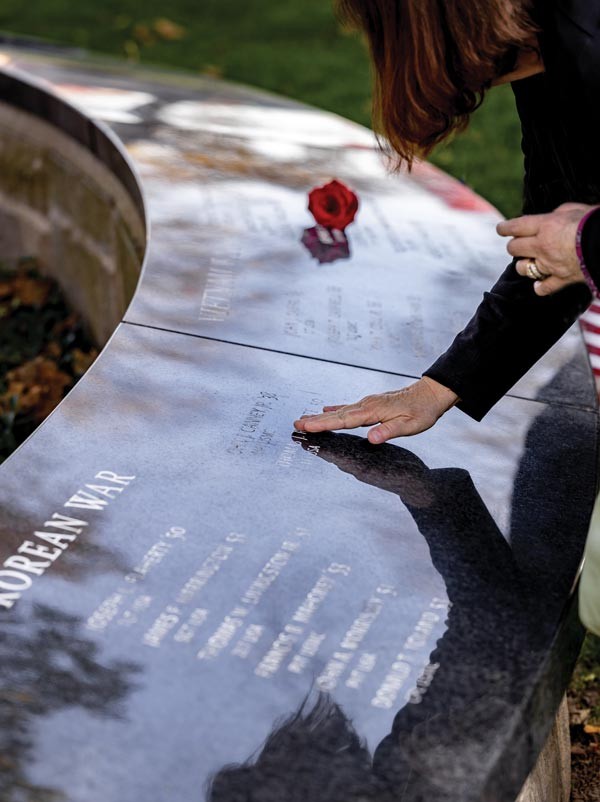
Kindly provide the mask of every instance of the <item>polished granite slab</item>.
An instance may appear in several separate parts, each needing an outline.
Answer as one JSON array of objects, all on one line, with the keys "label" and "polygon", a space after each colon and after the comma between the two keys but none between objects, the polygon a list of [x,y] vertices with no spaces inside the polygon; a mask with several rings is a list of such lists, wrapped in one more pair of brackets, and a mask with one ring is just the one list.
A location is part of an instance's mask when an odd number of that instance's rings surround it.
[{"label": "polished granite slab", "polygon": [[[0,54],[13,102],[60,126],[119,173],[123,162],[113,159],[111,135],[42,91],[17,92],[22,67],[121,137],[139,174],[150,229],[145,269],[129,313],[93,368],[55,412],[0,469],[0,799],[4,802],[192,802],[281,802],[285,799],[390,802],[513,802],[545,741],[581,642],[573,592],[596,487],[597,413],[591,374],[579,332],[574,330],[479,425],[453,409],[428,433],[375,448],[363,439],[365,431],[313,437],[292,432],[292,421],[305,411],[406,385],[446,346],[505,263],[503,245],[493,233],[498,214],[466,187],[424,164],[411,176],[389,177],[365,128],[288,101],[227,83],[10,49]],[[305,207],[307,190],[334,175],[354,186],[361,198],[361,211],[344,244],[315,232]]]},{"label": "polished granite slab", "polygon": [[[454,409],[430,432],[375,448],[357,433],[308,436],[292,432],[297,414],[319,408],[325,394],[338,398],[387,389],[398,377],[125,324],[82,382],[0,471],[0,601],[4,632],[0,642],[0,797],[20,802],[25,787],[30,799],[72,802],[168,802],[302,799],[441,800],[514,800],[550,725],[562,689],[554,684],[575,658],[579,628],[564,618],[571,585],[579,563],[594,491],[596,415],[586,410],[506,398],[478,425]],[[561,667],[548,678],[546,669],[556,657]]]},{"label": "polished granite slab", "polygon": [[[142,280],[125,319],[130,322],[418,378],[451,342],[508,262],[504,242],[494,232],[500,214],[465,186],[429,165],[419,165],[411,175],[390,176],[369,131],[339,117],[267,94],[221,81],[50,56],[6,47],[7,71],[23,68],[48,82],[53,90],[91,116],[106,122],[125,144],[141,177],[151,232]],[[576,326],[512,389],[512,395],[594,408],[594,383],[579,331]],[[356,222],[347,230],[348,242],[343,249],[319,240],[306,207],[308,190],[336,175],[356,190],[362,202]],[[567,377],[560,387],[554,379],[559,374]]]}]

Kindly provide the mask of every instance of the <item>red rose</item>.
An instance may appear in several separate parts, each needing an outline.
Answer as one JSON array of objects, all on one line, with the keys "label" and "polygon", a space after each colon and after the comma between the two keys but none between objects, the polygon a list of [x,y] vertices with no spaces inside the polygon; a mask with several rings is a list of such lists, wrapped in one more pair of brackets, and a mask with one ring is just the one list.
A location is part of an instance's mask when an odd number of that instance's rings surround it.
[{"label": "red rose", "polygon": [[358,199],[355,193],[341,182],[337,180],[333,180],[324,186],[313,189],[309,194],[309,203],[308,208],[318,224],[330,229],[337,229],[342,231],[354,220],[358,207]]}]

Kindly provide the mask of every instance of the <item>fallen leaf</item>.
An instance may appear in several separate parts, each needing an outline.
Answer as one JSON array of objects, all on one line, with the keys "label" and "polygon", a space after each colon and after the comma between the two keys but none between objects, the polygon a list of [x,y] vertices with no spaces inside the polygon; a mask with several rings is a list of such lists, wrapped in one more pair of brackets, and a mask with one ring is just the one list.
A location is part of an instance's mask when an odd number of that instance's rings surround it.
[{"label": "fallen leaf", "polygon": [[44,350],[44,355],[52,359],[59,359],[62,353],[61,348],[58,342],[54,341],[49,341]]},{"label": "fallen leaf", "polygon": [[179,40],[185,37],[186,33],[186,29],[182,26],[166,18],[158,18],[154,20],[153,27],[154,31],[162,38],[166,40]]},{"label": "fallen leaf", "polygon": [[594,725],[585,725],[584,730],[585,734],[600,734],[600,726]]},{"label": "fallen leaf", "polygon": [[55,408],[62,398],[66,389],[72,382],[71,377],[61,371],[52,360],[42,357],[37,357],[6,373],[7,390],[0,398],[0,406],[6,408],[6,403],[12,403],[12,398],[17,398],[17,412],[22,414],[31,416],[35,421],[41,422]]},{"label": "fallen leaf", "polygon": [[37,307],[41,306],[46,302],[54,284],[51,280],[29,276],[25,274],[17,274],[14,281],[14,295],[23,305]]},{"label": "fallen leaf", "polygon": [[59,336],[65,332],[75,329],[80,324],[80,316],[73,312],[55,325],[52,331],[53,336]]},{"label": "fallen leaf", "polygon": [[8,280],[0,280],[0,298],[4,299],[12,295],[14,291],[14,279]]}]

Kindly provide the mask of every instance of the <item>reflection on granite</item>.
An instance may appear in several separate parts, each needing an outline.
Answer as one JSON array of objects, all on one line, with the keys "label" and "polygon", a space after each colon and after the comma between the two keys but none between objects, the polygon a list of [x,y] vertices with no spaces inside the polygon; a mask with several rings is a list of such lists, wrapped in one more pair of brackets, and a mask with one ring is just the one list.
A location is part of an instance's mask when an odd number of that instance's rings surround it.
[{"label": "reflection on granite", "polygon": [[36,722],[41,718],[49,718],[63,710],[76,708],[94,716],[120,718],[123,702],[135,684],[137,666],[125,660],[110,661],[108,665],[97,661],[98,647],[82,633],[83,623],[79,617],[45,605],[35,605],[27,617],[15,615],[3,622],[3,632],[0,641],[0,664],[2,675],[2,693],[0,699],[0,797],[4,800],[23,799],[45,802],[61,798],[53,781],[49,787],[45,782],[30,784],[29,767],[34,760],[36,745]]},{"label": "reflection on granite", "polygon": [[[33,707],[19,776],[33,788],[51,788],[69,802],[133,802],[142,798],[189,802],[212,780],[207,799],[247,799],[221,790],[234,781],[224,767],[245,763],[287,767],[265,784],[261,799],[321,799],[314,783],[324,772],[334,777],[332,792],[365,793],[365,781],[377,800],[397,799],[401,782],[405,800],[480,800],[489,777],[498,772],[497,799],[511,800],[534,760],[553,715],[544,705],[522,738],[515,738],[514,724],[531,699],[549,691],[538,679],[552,642],[561,635],[565,598],[580,558],[593,491],[595,413],[507,398],[479,425],[453,410],[437,427],[399,446],[374,447],[353,434],[308,436],[292,432],[290,422],[299,409],[313,410],[323,403],[315,388],[326,387],[334,394],[355,393],[368,382],[374,391],[384,391],[396,377],[125,324],[81,384],[0,473],[0,505],[11,509],[10,526],[18,534],[6,556],[62,513],[78,518],[81,534],[3,616],[28,644],[37,632],[39,610],[46,610],[50,622],[75,621],[56,656],[60,667],[84,650],[97,670],[124,674],[118,707],[102,712],[74,694],[68,706]],[[292,733],[281,750],[277,745],[282,720],[293,716],[293,731],[309,717],[310,742]],[[349,737],[354,747],[340,759],[340,774],[333,774],[328,739]],[[23,684],[4,670],[3,716]],[[75,566],[92,558],[99,543],[110,558],[84,574]],[[39,481],[35,493],[22,494],[34,464]],[[262,784],[260,767],[242,771],[244,781]],[[295,744],[295,761],[288,766],[289,743]],[[575,654],[563,649],[560,659],[569,664]]]},{"label": "reflection on granite", "polygon": [[[125,319],[130,322],[385,371],[403,376],[419,376],[448,346],[506,264],[505,243],[494,233],[499,214],[466,187],[428,164],[419,165],[411,175],[389,176],[369,131],[341,118],[264,93],[215,80],[135,71],[57,59],[6,49],[12,63],[48,80],[56,91],[86,113],[106,121],[126,144],[141,177],[152,231],[142,282]],[[329,261],[304,248],[300,240],[311,219],[306,207],[308,190],[335,175],[360,194],[362,211],[348,232],[352,245],[350,258]],[[517,396],[595,407],[594,384],[581,338],[576,327],[512,391]],[[544,390],[558,370],[570,363],[577,380],[550,399]]]},{"label": "reflection on granite", "polygon": [[349,238],[343,232],[338,230],[330,231],[322,226],[318,225],[304,230],[301,242],[314,259],[320,264],[327,264],[342,259],[349,259],[351,255]]},{"label": "reflection on granite", "polygon": [[[88,113],[104,118],[126,143],[141,177],[150,226],[145,272],[125,321],[93,367],[58,409],[0,470],[0,724],[0,796],[4,802],[192,802],[315,800],[393,802],[513,802],[546,738],[582,638],[571,595],[595,492],[597,419],[591,373],[576,329],[513,391],[479,425],[452,409],[435,428],[402,443],[375,447],[354,434],[309,436],[291,431],[291,421],[324,405],[405,386],[445,347],[505,262],[502,243],[492,233],[498,213],[465,187],[425,164],[402,177],[388,177],[367,131],[351,123],[265,94],[215,81],[85,63],[12,50],[7,80],[16,103],[60,125],[63,105],[39,89],[19,95],[14,66],[27,68]],[[314,251],[305,192],[334,173],[361,194],[361,211],[339,260]],[[68,132],[111,164],[111,140],[83,116],[64,111]]]}]

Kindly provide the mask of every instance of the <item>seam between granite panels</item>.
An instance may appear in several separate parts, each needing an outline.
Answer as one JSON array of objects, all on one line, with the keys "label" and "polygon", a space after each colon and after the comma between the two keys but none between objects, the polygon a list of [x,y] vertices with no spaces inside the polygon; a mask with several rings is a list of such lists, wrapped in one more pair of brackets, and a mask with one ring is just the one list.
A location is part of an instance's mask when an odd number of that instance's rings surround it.
[{"label": "seam between granite panels", "polygon": [[[388,375],[415,380],[422,377],[407,373],[403,373],[325,358],[257,345],[190,332],[183,332],[171,328],[132,321],[124,319],[121,324],[179,335],[187,337],[243,347],[265,352],[279,354],[303,359],[307,359],[326,364],[331,364]],[[564,407],[599,415],[599,410],[592,406],[558,401],[548,401],[528,398],[517,394],[507,393],[505,397],[512,398],[549,407]]]},{"label": "seam between granite panels", "polygon": [[600,410],[594,406],[590,405],[573,403],[561,401],[547,401],[540,399],[533,399],[517,394],[511,393],[507,393],[505,397],[508,397],[520,400],[543,404],[549,407],[563,407],[591,413],[597,416],[600,414]]}]

